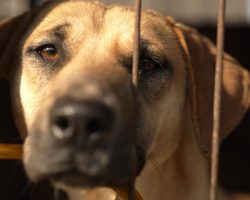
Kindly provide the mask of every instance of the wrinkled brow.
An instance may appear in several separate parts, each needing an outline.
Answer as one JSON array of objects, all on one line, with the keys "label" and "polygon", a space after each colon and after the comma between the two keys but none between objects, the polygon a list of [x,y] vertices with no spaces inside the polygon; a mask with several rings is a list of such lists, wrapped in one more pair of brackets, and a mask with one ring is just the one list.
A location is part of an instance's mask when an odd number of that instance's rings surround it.
[{"label": "wrinkled brow", "polygon": [[65,23],[63,24],[57,25],[43,32],[44,33],[45,33],[49,35],[51,35],[59,39],[64,39],[66,36],[66,29],[71,26],[69,23]]},{"label": "wrinkled brow", "polygon": [[[155,58],[159,59],[156,56],[157,53],[155,52],[151,49],[150,50],[151,41],[145,38],[141,38],[140,46],[139,49],[140,55],[140,59],[149,58]],[[121,64],[127,68],[130,73],[132,72],[132,67],[133,53],[132,51],[127,55],[120,55],[119,59],[118,59]]]}]

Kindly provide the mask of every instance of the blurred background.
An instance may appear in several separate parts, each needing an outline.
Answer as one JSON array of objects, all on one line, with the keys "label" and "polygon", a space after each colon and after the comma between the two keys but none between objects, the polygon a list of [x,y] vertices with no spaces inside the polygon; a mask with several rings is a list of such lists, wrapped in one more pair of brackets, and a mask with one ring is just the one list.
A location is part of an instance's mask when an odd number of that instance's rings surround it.
[{"label": "blurred background", "polygon": [[[233,134],[224,141],[221,148],[220,169],[220,182],[226,190],[237,193],[246,192],[250,194],[250,142],[249,125],[250,113],[248,113],[245,118],[242,124],[236,128]],[[198,29],[201,33],[206,35],[215,42],[216,38],[217,0],[143,0],[143,7],[149,9],[155,9],[165,15],[171,15],[178,21],[185,23]],[[239,60],[241,64],[250,70],[250,49],[250,0],[227,0],[226,25],[226,29],[225,50],[231,54]],[[31,8],[43,3],[45,0],[0,0],[0,19],[11,17],[23,13]],[[103,2],[110,3],[118,3],[130,5],[134,5],[134,0],[103,0]],[[8,135],[6,138],[1,138],[2,141],[9,141]],[[244,199],[250,199],[250,197],[244,197]]]},{"label": "blurred background", "polygon": [[[155,9],[166,15],[172,15],[177,19],[186,23],[194,24],[199,25],[209,24],[213,24],[216,22],[217,10],[217,0],[154,0],[143,0],[143,7],[149,9]],[[250,0],[227,0],[227,24],[231,26],[237,26],[246,24],[250,23]],[[34,6],[40,4],[46,0],[0,0],[0,18],[14,16],[30,8],[30,6]],[[103,2],[110,3],[120,3],[130,5],[134,4],[134,0],[103,0]]]}]

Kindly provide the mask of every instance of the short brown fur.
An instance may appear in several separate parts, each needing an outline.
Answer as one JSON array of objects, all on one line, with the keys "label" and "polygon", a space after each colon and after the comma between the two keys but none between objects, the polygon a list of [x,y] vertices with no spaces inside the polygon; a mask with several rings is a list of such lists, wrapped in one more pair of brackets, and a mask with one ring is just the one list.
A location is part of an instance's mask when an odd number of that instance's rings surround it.
[{"label": "short brown fur", "polygon": [[[60,97],[71,96],[77,99],[85,98],[92,100],[104,100],[115,109],[119,107],[122,119],[132,125],[135,120],[138,131],[134,140],[144,148],[146,157],[146,163],[141,173],[136,180],[136,187],[145,200],[166,199],[178,200],[182,199],[193,200],[208,199],[209,183],[209,170],[208,162],[204,156],[209,156],[212,121],[212,101],[214,74],[214,59],[216,51],[213,44],[194,30],[151,11],[143,11],[142,16],[142,26],[141,37],[146,40],[148,49],[166,65],[171,68],[153,77],[144,79],[136,93],[132,85],[130,69],[120,60],[132,56],[134,15],[133,9],[120,6],[105,6],[99,3],[90,1],[72,1],[55,2],[46,5],[41,9],[30,12],[19,17],[0,24],[0,42],[0,76],[6,79],[11,85],[12,102],[16,123],[20,133],[25,138],[24,151],[24,162],[28,175],[33,179],[34,175],[28,167],[36,153],[31,133],[35,127],[45,131],[50,110]],[[231,56],[225,55],[224,62],[223,88],[222,101],[222,138],[229,134],[240,121],[249,107],[250,97],[250,73],[244,69]],[[54,64],[45,64],[30,54],[30,49],[42,39],[58,40],[63,50],[60,55],[61,60]],[[98,189],[95,194],[92,190],[88,192],[61,185],[66,190],[72,199],[89,198],[105,199],[110,200],[115,198],[115,194],[108,189]],[[220,199],[230,199],[221,190],[219,194]],[[51,30],[61,25],[66,25],[56,32]],[[78,88],[77,92],[71,88]],[[133,108],[139,108],[138,112]],[[134,99],[135,92],[137,101]]]}]

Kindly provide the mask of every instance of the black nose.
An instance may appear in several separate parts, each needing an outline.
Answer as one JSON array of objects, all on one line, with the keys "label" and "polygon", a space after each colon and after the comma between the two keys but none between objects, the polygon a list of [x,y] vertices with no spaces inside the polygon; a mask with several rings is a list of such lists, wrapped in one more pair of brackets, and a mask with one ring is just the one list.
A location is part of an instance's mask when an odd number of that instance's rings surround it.
[{"label": "black nose", "polygon": [[57,139],[62,140],[74,138],[81,136],[81,138],[84,138],[84,141],[95,141],[111,132],[114,126],[114,114],[111,108],[100,102],[84,102],[69,101],[65,102],[60,102],[52,109],[51,114],[51,121],[50,125],[51,129],[51,132]]}]

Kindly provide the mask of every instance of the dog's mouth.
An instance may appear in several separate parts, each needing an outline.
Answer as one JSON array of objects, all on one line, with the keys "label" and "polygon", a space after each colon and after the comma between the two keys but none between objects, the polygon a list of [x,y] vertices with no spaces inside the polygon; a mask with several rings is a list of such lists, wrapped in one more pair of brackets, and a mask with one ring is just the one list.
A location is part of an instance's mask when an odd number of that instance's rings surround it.
[{"label": "dog's mouth", "polygon": [[126,138],[118,138],[119,134],[106,138],[100,138],[100,140],[94,141],[90,141],[89,144],[85,144],[83,149],[78,149],[73,141],[63,141],[59,142],[54,139],[41,134],[39,138],[37,134],[33,134],[27,138],[25,146],[32,149],[32,153],[26,154],[24,161],[27,173],[31,180],[35,181],[50,180],[56,184],[62,184],[66,186],[78,188],[111,187],[126,187],[133,182],[143,169],[145,158],[144,150]]},{"label": "dog's mouth", "polygon": [[113,157],[113,161],[108,162],[102,160],[106,160],[105,155],[100,156],[99,158],[95,158],[92,155],[92,159],[82,160],[82,163],[76,162],[72,158],[60,163],[52,163],[48,160],[44,160],[45,165],[38,163],[41,167],[40,169],[35,165],[28,164],[30,168],[27,170],[31,173],[30,175],[35,177],[31,178],[31,179],[37,182],[48,180],[51,182],[54,187],[62,190],[67,192],[67,188],[84,189],[89,189],[102,187],[115,188],[120,188],[124,194],[128,194],[127,192],[130,187],[135,181],[136,178],[139,174],[143,168],[144,164],[144,155],[139,147],[136,153],[136,158],[124,156],[123,158],[118,153],[117,156],[122,158],[119,158]]},{"label": "dog's mouth", "polygon": [[74,187],[79,188],[84,188],[88,187],[89,188],[102,186],[113,187],[123,187],[129,184],[130,183],[130,179],[122,177],[121,177],[114,179],[109,177],[101,176],[93,176],[85,174],[76,169],[71,170],[55,174],[51,176],[51,178],[52,182],[56,184],[61,183],[66,186]]},{"label": "dog's mouth", "polygon": [[79,188],[90,188],[102,186],[109,187],[125,187],[135,180],[136,176],[139,175],[144,165],[144,154],[142,154],[142,151],[137,150],[135,153],[136,157],[128,155],[122,155],[114,153],[112,156],[108,156],[108,153],[104,153],[100,152],[90,156],[83,156],[74,159],[70,158],[65,165],[61,164],[62,167],[57,168],[54,172],[51,171],[40,176],[40,178],[53,180],[51,182],[57,183],[61,183],[67,186]]}]

